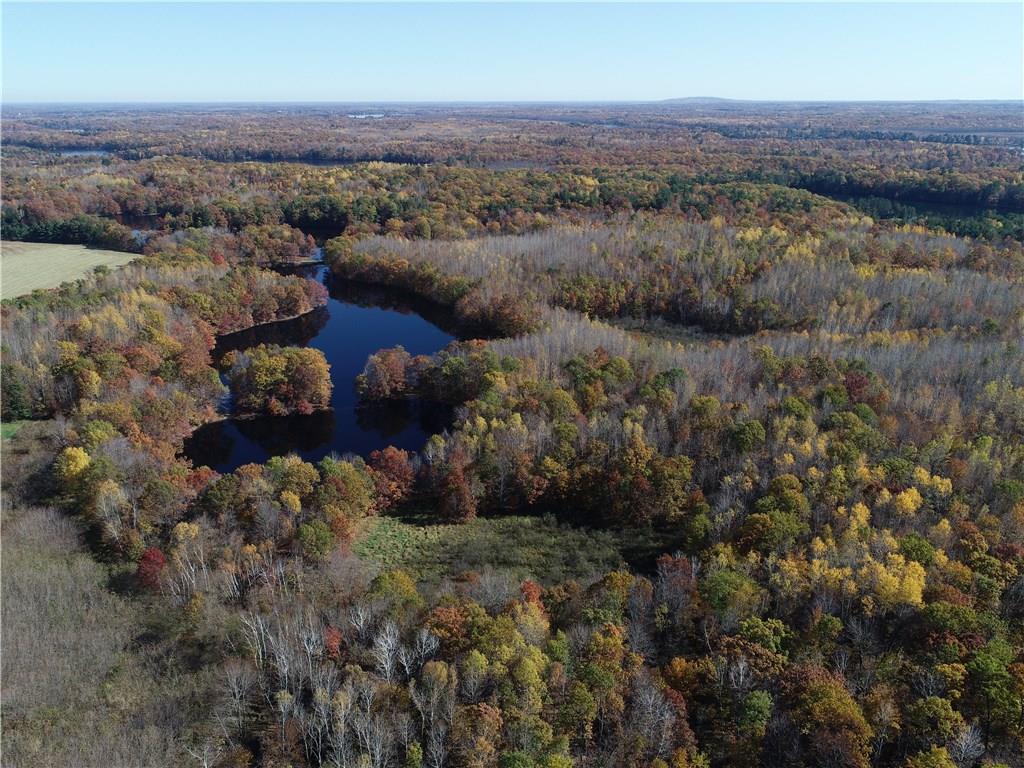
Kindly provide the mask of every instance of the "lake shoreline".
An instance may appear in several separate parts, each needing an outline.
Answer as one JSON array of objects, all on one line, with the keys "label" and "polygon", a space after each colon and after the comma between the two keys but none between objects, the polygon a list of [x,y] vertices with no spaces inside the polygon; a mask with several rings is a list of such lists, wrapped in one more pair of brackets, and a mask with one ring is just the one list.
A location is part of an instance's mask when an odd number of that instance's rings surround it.
[{"label": "lake shoreline", "polygon": [[273,414],[262,412],[222,413],[215,414],[212,418],[202,421],[193,431],[189,436],[191,438],[195,431],[206,425],[227,422],[238,422],[253,421],[264,418],[288,418],[296,416],[311,416],[319,414],[332,413],[336,410],[333,406],[328,405],[321,408],[316,408],[308,414],[301,414],[297,412],[292,412],[281,414]]},{"label": "lake shoreline", "polygon": [[304,312],[290,315],[265,321],[223,333],[214,335],[215,341],[214,347],[210,349],[211,354],[216,349],[217,345],[221,339],[238,334],[244,333],[279,323],[283,323],[296,320],[312,314],[326,307],[326,302]]},{"label": "lake shoreline", "polygon": [[395,287],[348,279],[334,274],[326,264],[316,260],[297,267],[318,269],[307,277],[323,284],[330,292],[326,303],[298,316],[275,319],[218,335],[211,353],[215,370],[226,353],[266,344],[319,349],[330,363],[333,389],[330,405],[307,414],[236,413],[229,389],[213,411],[185,437],[179,455],[191,461],[194,467],[206,466],[224,475],[248,463],[262,463],[272,456],[294,453],[312,464],[333,453],[365,456],[390,446],[413,452],[421,452],[429,437],[450,428],[453,411],[415,397],[387,403],[368,402],[356,396],[354,383],[371,354],[400,344],[415,354],[434,355],[463,334],[447,306]]}]

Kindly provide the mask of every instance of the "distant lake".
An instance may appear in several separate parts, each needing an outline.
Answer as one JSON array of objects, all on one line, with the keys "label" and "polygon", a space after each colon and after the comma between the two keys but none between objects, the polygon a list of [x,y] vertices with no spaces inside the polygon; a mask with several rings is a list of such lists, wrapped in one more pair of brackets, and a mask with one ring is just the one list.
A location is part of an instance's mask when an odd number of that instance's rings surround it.
[{"label": "distant lake", "polygon": [[225,474],[246,463],[262,463],[272,456],[293,452],[312,463],[334,452],[363,455],[390,445],[418,452],[430,436],[450,426],[451,409],[415,399],[371,404],[360,403],[353,386],[369,355],[381,349],[401,345],[413,355],[436,353],[456,338],[453,318],[440,306],[394,291],[333,279],[324,265],[281,270],[306,272],[327,286],[331,295],[326,306],[295,319],[268,324],[219,337],[214,354],[215,360],[232,350],[248,348],[262,343],[311,347],[322,351],[331,367],[331,376],[334,386],[330,410],[307,415],[230,419],[201,426],[186,442],[184,454],[197,466],[205,465]]},{"label": "distant lake", "polygon": [[159,214],[141,214],[122,213],[109,216],[119,223],[138,231],[149,231],[159,229],[163,217]]}]

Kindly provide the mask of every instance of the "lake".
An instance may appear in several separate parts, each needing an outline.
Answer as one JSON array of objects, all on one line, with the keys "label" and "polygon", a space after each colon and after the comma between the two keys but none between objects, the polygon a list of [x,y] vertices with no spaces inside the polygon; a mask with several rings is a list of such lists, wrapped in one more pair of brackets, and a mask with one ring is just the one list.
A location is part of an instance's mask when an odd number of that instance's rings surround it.
[{"label": "lake", "polygon": [[363,455],[390,445],[418,452],[431,435],[442,431],[451,423],[451,409],[415,399],[373,404],[361,404],[353,386],[369,355],[381,349],[401,345],[413,355],[436,353],[457,337],[453,317],[443,307],[400,292],[333,279],[325,265],[309,265],[278,270],[308,275],[324,283],[330,294],[327,305],[299,318],[272,323],[219,337],[213,355],[216,362],[229,351],[248,348],[262,343],[311,347],[322,351],[330,365],[334,385],[330,409],[309,415],[269,416],[226,420],[201,426],[186,442],[184,454],[197,466],[205,465],[225,474],[246,463],[262,463],[272,456],[293,452],[312,463],[334,452]]}]

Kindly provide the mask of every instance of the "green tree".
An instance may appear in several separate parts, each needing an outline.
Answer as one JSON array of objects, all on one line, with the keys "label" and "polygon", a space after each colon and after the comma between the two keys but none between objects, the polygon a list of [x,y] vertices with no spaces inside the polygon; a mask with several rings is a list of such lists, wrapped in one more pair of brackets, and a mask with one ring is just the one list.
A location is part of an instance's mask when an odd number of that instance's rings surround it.
[{"label": "green tree", "polygon": [[314,520],[310,522],[301,524],[298,529],[298,538],[303,554],[308,558],[315,561],[323,561],[328,557],[335,547],[335,538],[333,533],[326,523],[321,520]]}]

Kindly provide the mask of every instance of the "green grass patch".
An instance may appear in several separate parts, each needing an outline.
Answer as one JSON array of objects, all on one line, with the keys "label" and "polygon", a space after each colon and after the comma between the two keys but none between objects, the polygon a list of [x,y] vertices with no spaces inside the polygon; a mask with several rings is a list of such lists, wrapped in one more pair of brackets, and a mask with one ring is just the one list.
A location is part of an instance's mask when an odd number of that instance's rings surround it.
[{"label": "green grass patch", "polygon": [[420,581],[435,582],[470,570],[481,571],[488,567],[513,573],[519,578],[531,578],[549,584],[572,578],[584,580],[604,573],[623,564],[619,538],[622,534],[578,528],[563,524],[550,517],[510,516],[477,519],[465,524],[432,524],[426,516],[413,515],[402,518],[389,517],[369,518],[361,525],[353,549],[356,554],[385,568],[403,568]]},{"label": "green grass patch", "polygon": [[0,439],[7,440],[13,437],[26,422],[24,421],[14,421],[12,422],[0,422]]},{"label": "green grass patch", "polygon": [[122,266],[137,258],[138,254],[117,251],[87,248],[81,245],[72,245],[5,241],[0,248],[0,297],[7,299],[28,294],[35,290],[54,288],[64,283],[84,277],[101,265],[112,268]]}]

